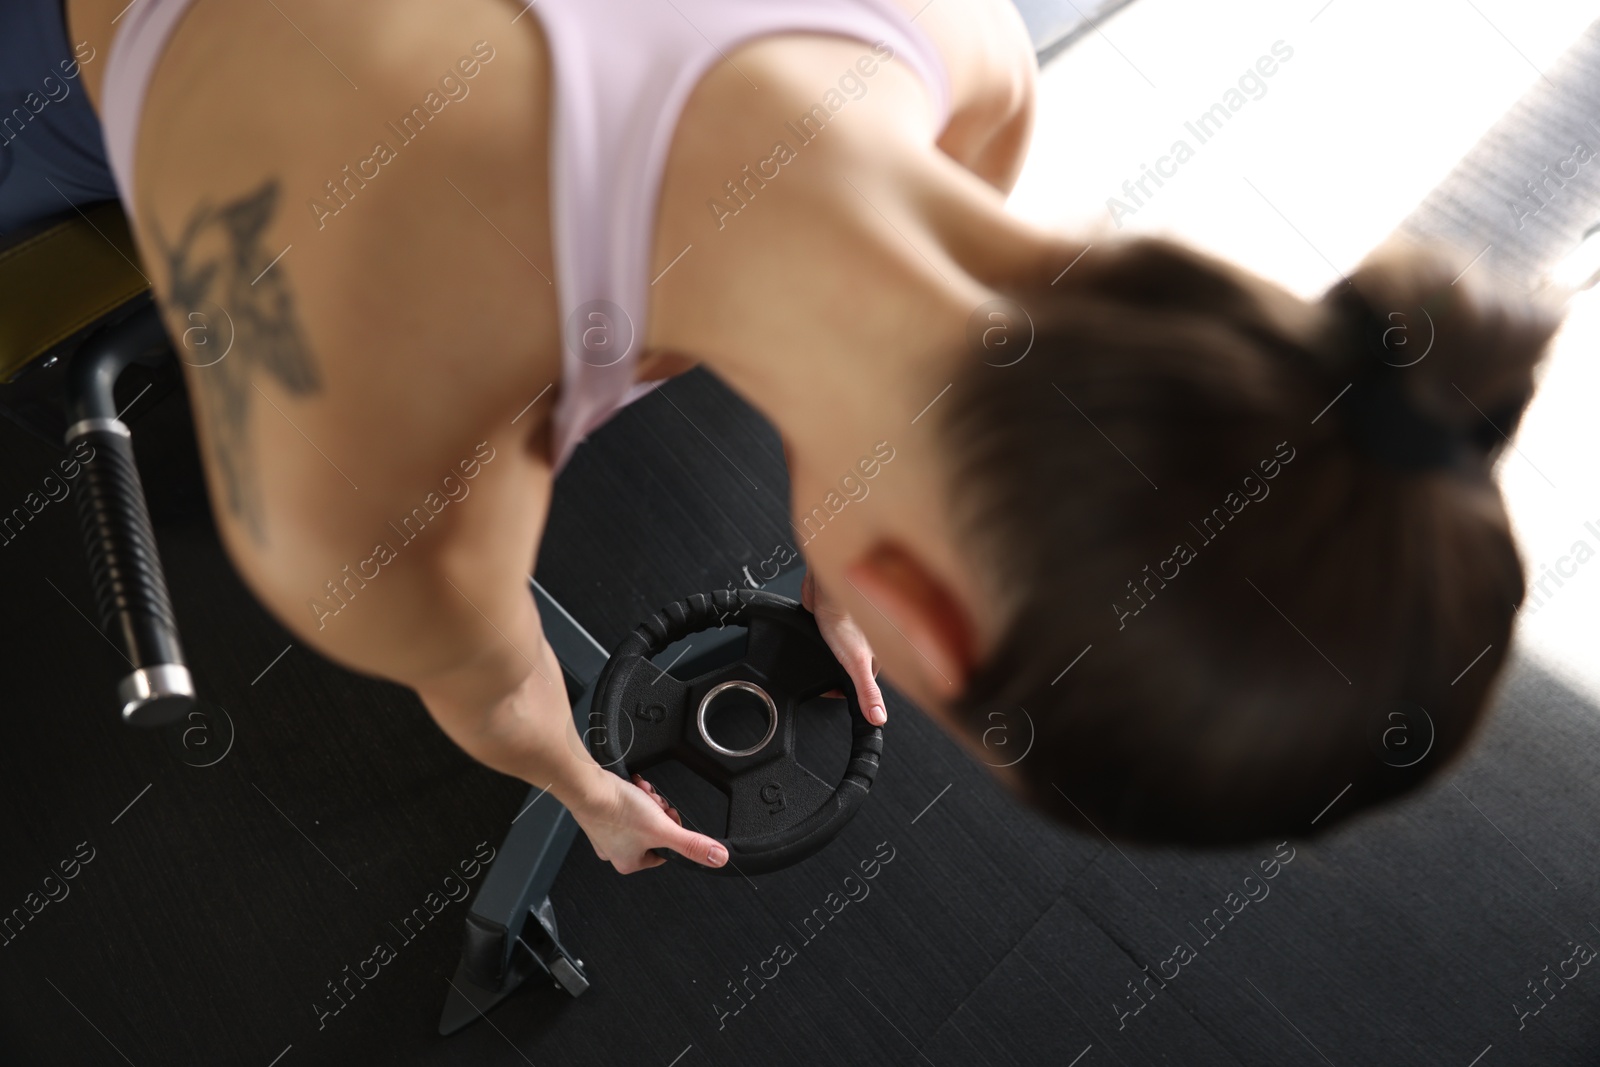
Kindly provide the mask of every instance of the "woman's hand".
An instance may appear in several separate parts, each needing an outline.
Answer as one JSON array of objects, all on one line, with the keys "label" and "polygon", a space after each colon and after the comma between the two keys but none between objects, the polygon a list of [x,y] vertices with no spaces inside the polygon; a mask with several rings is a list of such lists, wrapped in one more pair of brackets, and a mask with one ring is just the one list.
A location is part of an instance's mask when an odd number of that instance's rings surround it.
[{"label": "woman's hand", "polygon": [[660,865],[664,860],[648,850],[665,847],[713,868],[726,862],[726,851],[717,840],[685,829],[675,811],[636,775],[634,785],[599,766],[578,734],[564,687],[547,683],[546,677],[560,678],[560,666],[546,641],[539,652],[544,667],[527,673],[515,690],[485,707],[484,700],[461,695],[467,683],[443,684],[436,681],[417,690],[431,714],[449,736],[470,755],[493,768],[540,787],[565,806],[589,838],[598,856],[625,874]]},{"label": "woman's hand", "polygon": [[802,582],[802,605],[815,616],[820,632],[830,649],[852,679],[865,718],[874,725],[883,725],[887,718],[885,701],[875,681],[876,669],[875,659],[865,636],[850,615],[837,605],[815,581],[814,573],[808,570]]},{"label": "woman's hand", "polygon": [[604,777],[595,797],[570,811],[601,859],[611,862],[620,874],[629,874],[663,864],[667,861],[649,850],[663,846],[705,866],[720,867],[727,862],[727,851],[716,839],[685,829],[678,813],[641,776],[635,775],[631,783],[604,771]]}]

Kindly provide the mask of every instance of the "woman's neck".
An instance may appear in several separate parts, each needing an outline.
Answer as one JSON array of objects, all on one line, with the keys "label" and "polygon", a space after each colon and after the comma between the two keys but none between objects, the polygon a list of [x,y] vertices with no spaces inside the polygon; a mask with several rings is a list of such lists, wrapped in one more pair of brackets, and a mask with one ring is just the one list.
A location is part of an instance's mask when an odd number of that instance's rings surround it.
[{"label": "woman's neck", "polygon": [[763,228],[736,276],[715,264],[697,298],[705,310],[692,316],[693,335],[678,343],[765,413],[791,442],[872,439],[910,423],[968,361],[983,358],[971,328],[983,306],[1004,291],[1036,285],[1044,289],[1084,246],[1038,229],[1006,213],[1003,194],[930,147],[920,151],[878,149],[876,160],[813,178],[799,205],[750,222]]}]

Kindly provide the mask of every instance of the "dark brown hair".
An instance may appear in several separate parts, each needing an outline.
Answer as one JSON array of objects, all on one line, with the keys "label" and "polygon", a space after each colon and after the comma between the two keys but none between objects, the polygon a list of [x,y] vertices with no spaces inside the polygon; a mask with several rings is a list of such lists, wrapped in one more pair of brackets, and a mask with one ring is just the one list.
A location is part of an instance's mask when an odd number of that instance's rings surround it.
[{"label": "dark brown hair", "polygon": [[[1032,348],[1017,362],[974,354],[941,411],[956,529],[1006,621],[1001,640],[953,710],[975,738],[1002,716],[1031,723],[1032,750],[1014,767],[1028,802],[1066,823],[1125,839],[1216,844],[1322,831],[1365,806],[1415,787],[1462,751],[1490,699],[1525,583],[1492,466],[1533,390],[1533,371],[1559,320],[1550,308],[1488,294],[1453,252],[1388,245],[1313,303],[1206,255],[1163,239],[1137,238],[1093,246],[1054,287],[1008,294],[1032,322]],[[1407,409],[1461,441],[1464,463],[1416,469],[1383,458],[1363,431],[1374,374],[1392,377]]]}]

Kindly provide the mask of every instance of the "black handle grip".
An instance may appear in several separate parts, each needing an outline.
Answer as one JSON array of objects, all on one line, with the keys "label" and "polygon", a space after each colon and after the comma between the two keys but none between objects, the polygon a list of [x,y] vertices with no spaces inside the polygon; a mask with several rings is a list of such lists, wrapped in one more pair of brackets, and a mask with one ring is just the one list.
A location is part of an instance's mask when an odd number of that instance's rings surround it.
[{"label": "black handle grip", "polygon": [[147,299],[135,303],[83,343],[69,368],[65,398],[70,425],[65,441],[83,467],[79,511],[101,627],[132,668],[117,688],[124,721],[141,726],[160,726],[182,718],[194,704],[194,684],[183,659],[174,618],[126,425],[121,420],[114,389],[124,369],[134,363],[155,367],[170,359],[170,349],[157,307]]},{"label": "black handle grip", "polygon": [[187,670],[128,432],[118,419],[91,419],[75,424],[70,442],[84,459],[79,492],[79,513],[101,627],[133,668],[118,688],[124,720],[142,726],[158,726],[183,718],[194,702],[193,684]]}]

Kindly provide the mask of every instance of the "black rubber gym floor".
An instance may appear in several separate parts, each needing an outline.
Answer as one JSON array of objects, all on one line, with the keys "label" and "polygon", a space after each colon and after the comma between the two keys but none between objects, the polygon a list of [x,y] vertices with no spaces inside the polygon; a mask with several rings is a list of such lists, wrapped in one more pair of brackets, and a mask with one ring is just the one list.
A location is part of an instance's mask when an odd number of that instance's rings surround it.
[{"label": "black rubber gym floor", "polygon": [[[1580,1065],[1600,1062],[1600,979],[1587,980],[1600,938],[1600,710],[1524,660],[1516,663],[1497,714],[1472,756],[1430,791],[1317,842],[1206,853],[1136,849],[1057,832],[1014,806],[980,767],[902,701],[892,698],[884,764],[866,811],[826,851],[799,867],[752,882],[667,869],[621,879],[579,840],[553,892],[564,938],[586,962],[595,987],[575,1001],[533,982],[480,1022],[450,1039],[435,1034],[466,911],[449,882],[498,844],[528,787],[476,765],[446,742],[409,691],[344,673],[291,642],[233,576],[209,524],[182,393],[151,390],[130,413],[184,638],[210,713],[185,732],[145,733],[120,726],[110,700],[120,661],[83,614],[91,602],[71,501],[50,504],[0,554],[1,633],[8,676],[0,724],[6,857],[0,864],[0,918],[20,907],[32,917],[0,934],[0,1055],[11,1064],[616,1064],[691,1067],[704,1064],[1301,1064]],[[721,588],[790,540],[781,450],[767,425],[707,375],[692,373],[632,408],[593,437],[561,480],[538,579],[608,646],[650,610],[685,593]],[[1547,157],[1516,130],[1577,136],[1600,114],[1599,25],[1412,219],[1437,233],[1478,211],[1475,230],[1539,267],[1577,232],[1554,223],[1543,247],[1515,235],[1502,204]],[[59,456],[12,426],[0,424],[0,503],[7,508],[37,488]],[[1560,210],[1600,216],[1600,173],[1583,173]],[[380,942],[394,953],[365,984],[343,982]],[[1243,879],[1254,873],[1268,893],[1248,900]]]}]

